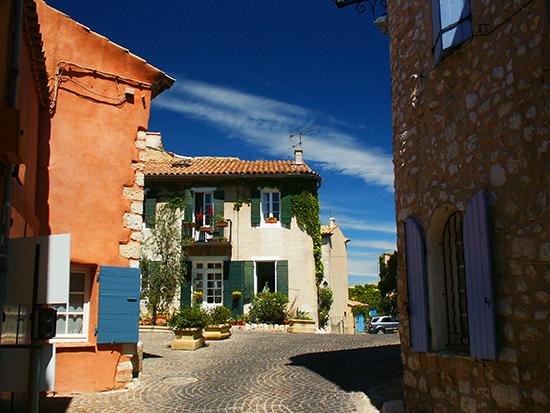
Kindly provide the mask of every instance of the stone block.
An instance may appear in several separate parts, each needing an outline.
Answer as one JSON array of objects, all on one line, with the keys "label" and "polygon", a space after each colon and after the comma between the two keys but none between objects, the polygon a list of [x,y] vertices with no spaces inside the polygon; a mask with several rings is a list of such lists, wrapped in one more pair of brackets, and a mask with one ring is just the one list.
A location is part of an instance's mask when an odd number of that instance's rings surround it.
[{"label": "stone block", "polygon": [[121,244],[119,247],[119,253],[122,257],[130,259],[134,259],[139,260],[140,256],[140,244],[136,243],[130,243],[128,244]]},{"label": "stone block", "polygon": [[141,215],[133,214],[129,213],[125,213],[124,216],[125,226],[130,229],[137,230],[141,230],[141,229],[143,225],[143,219]]},{"label": "stone block", "polygon": [[144,192],[143,189],[136,188],[132,187],[127,187],[125,186],[123,190],[123,197],[130,200],[136,200],[143,201],[144,196]]}]

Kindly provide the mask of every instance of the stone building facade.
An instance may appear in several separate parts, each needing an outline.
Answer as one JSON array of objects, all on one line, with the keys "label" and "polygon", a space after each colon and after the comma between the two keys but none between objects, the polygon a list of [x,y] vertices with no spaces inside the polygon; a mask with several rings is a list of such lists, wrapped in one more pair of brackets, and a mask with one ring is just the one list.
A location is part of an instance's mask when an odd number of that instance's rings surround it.
[{"label": "stone building facade", "polygon": [[399,300],[406,411],[411,412],[546,412],[550,410],[550,320],[548,311],[550,294],[550,213],[548,209],[550,180],[550,47],[548,3],[542,0],[493,2],[466,0],[453,2],[441,0],[432,2],[396,0],[388,3],[391,54],[395,195],[398,231],[399,269]]}]

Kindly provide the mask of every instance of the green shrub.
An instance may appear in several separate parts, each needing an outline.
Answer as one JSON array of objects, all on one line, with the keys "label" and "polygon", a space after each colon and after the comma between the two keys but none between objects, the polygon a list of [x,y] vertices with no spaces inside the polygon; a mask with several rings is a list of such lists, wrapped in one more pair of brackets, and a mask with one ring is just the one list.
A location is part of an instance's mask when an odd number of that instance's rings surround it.
[{"label": "green shrub", "polygon": [[251,302],[250,317],[253,322],[259,322],[271,324],[281,324],[284,322],[286,315],[286,308],[289,301],[287,296],[279,292],[275,292],[273,293],[265,290],[262,292],[253,296]]},{"label": "green shrub", "polygon": [[210,317],[207,311],[204,310],[197,306],[195,307],[183,307],[177,312],[170,316],[168,320],[168,327],[174,330],[190,328],[203,328],[210,323]]},{"label": "green shrub", "polygon": [[319,288],[318,293],[319,315],[319,321],[321,327],[325,326],[328,321],[329,317],[329,313],[331,306],[333,302],[333,291],[329,289],[323,288]]},{"label": "green shrub", "polygon": [[221,306],[216,306],[209,311],[210,320],[209,325],[216,325],[229,323],[231,319],[231,312],[228,308]]}]

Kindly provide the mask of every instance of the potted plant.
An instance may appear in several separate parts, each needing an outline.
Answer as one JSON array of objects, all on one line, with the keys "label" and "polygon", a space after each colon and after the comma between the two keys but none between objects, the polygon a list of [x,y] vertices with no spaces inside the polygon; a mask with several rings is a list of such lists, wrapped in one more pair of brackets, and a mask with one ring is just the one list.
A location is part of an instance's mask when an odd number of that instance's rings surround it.
[{"label": "potted plant", "polygon": [[184,226],[182,227],[193,228],[196,226],[196,225],[197,224],[191,221],[184,221],[182,225]]},{"label": "potted plant", "polygon": [[276,217],[269,217],[265,219],[265,222],[268,223],[277,223],[278,221]]},{"label": "potted plant", "polygon": [[198,290],[194,291],[193,292],[192,297],[195,302],[199,302],[202,301],[203,293],[202,291]]},{"label": "potted plant", "polygon": [[289,321],[289,326],[287,331],[297,333],[316,333],[316,328],[315,321],[310,318],[304,310],[297,309],[295,314],[293,316]]},{"label": "potted plant", "polygon": [[215,226],[218,227],[227,227],[228,225],[228,221],[224,219],[223,215],[219,214],[216,214],[215,219]]},{"label": "potted plant", "polygon": [[216,306],[209,311],[210,320],[207,326],[204,327],[204,331],[203,335],[206,340],[220,340],[228,338],[231,336],[231,311],[227,308],[220,306]]},{"label": "potted plant", "polygon": [[211,233],[212,232],[212,228],[207,226],[201,226],[199,229],[200,233],[201,232]]},{"label": "potted plant", "polygon": [[202,329],[210,322],[210,318],[209,314],[198,306],[193,307],[183,307],[177,312],[168,318],[168,327],[174,331],[175,337],[171,344],[172,350],[195,350],[205,345],[205,340],[202,334]]},{"label": "potted plant", "polygon": [[233,298],[237,300],[241,297],[242,293],[242,292],[237,290],[232,292]]}]

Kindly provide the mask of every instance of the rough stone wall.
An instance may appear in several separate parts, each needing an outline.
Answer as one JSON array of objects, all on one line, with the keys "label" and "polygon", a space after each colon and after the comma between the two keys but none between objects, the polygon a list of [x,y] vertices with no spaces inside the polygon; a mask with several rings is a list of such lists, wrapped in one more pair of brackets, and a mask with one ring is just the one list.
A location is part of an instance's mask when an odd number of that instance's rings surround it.
[{"label": "rough stone wall", "polygon": [[143,206],[145,177],[144,172],[144,163],[146,159],[146,141],[148,133],[140,130],[137,134],[136,144],[139,160],[132,163],[134,171],[134,178],[132,186],[124,186],[122,195],[124,199],[130,201],[130,210],[124,213],[124,227],[130,231],[130,239],[121,242],[119,248],[120,256],[129,260],[130,267],[135,268],[139,268],[140,251],[140,243],[142,239],[143,217]]},{"label": "rough stone wall", "polygon": [[[548,210],[550,181],[550,40],[545,2],[541,0],[492,2],[471,0],[473,37],[436,66],[434,65],[431,2],[416,0],[396,0],[389,3],[394,142],[395,195],[398,230],[399,268],[399,298],[406,406],[407,412],[526,412],[550,412],[549,362],[550,320],[547,315],[550,295],[550,214]],[[407,288],[403,220],[410,217],[417,221],[425,237],[442,207],[451,205],[464,212],[473,195],[482,188],[486,190],[489,205],[490,237],[496,309],[498,360],[494,361],[412,352],[407,314],[404,306]]]}]

